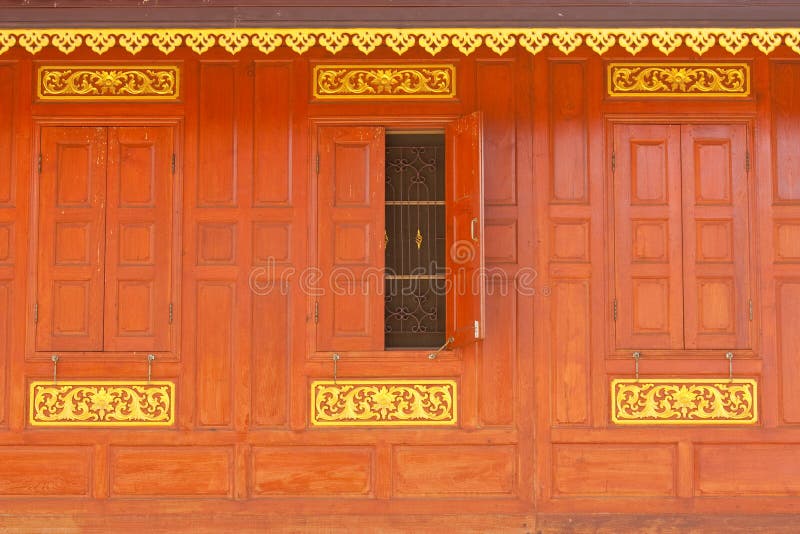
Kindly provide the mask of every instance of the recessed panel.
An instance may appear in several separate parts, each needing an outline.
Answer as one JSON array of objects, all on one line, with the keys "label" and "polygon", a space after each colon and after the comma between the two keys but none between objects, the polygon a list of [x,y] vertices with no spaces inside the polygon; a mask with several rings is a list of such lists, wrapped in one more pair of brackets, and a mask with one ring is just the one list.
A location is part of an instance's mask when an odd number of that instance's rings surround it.
[{"label": "recessed panel", "polygon": [[57,207],[91,207],[92,201],[90,193],[91,189],[92,171],[96,165],[91,158],[100,157],[100,154],[94,154],[93,146],[89,144],[62,144],[57,144],[56,153],[56,197],[55,202]]},{"label": "recessed panel", "polygon": [[119,228],[119,261],[120,265],[153,265],[155,254],[155,229],[153,224],[149,223],[120,223]]},{"label": "recessed panel", "polygon": [[119,168],[119,183],[118,187],[119,195],[119,207],[153,207],[155,203],[155,180],[156,176],[155,161],[155,146],[151,144],[128,144],[120,143],[119,150],[120,163]]},{"label": "recessed panel", "polygon": [[54,263],[61,266],[68,265],[87,265],[90,263],[91,223],[65,222],[55,224],[54,234]]},{"label": "recessed panel", "polygon": [[294,446],[292,447],[254,447],[252,457],[252,491],[255,495],[308,497],[309,496],[366,496],[372,493],[374,453],[370,447],[312,447]]},{"label": "recessed panel", "polygon": [[334,174],[335,179],[334,186],[334,206],[357,206],[368,207],[370,202],[370,183],[371,179],[370,172],[370,153],[373,145],[367,143],[361,144],[348,144],[336,143],[334,150],[334,163],[335,167]]},{"label": "recessed panel", "polygon": [[254,222],[252,232],[253,248],[252,255],[254,264],[259,265],[263,265],[273,263],[285,263],[290,261],[291,235],[291,223],[279,222],[274,223],[266,222]]},{"label": "recessed panel", "polygon": [[60,281],[53,281],[53,306],[52,329],[53,336],[89,336],[89,327],[90,280]]},{"label": "recessed panel", "polygon": [[[0,448],[0,495],[9,496],[42,497],[69,496],[88,496],[91,488],[91,471],[92,465],[91,452],[88,447],[72,447],[66,446],[52,447],[30,446],[23,447],[4,446]],[[30,505],[31,509],[35,509],[35,505]]]},{"label": "recessed panel", "polygon": [[553,221],[551,237],[551,248],[552,254],[551,261],[564,262],[586,262],[590,261],[590,223],[587,221]]},{"label": "recessed panel", "polygon": [[493,263],[517,263],[517,220],[512,221],[486,221],[484,229],[486,236],[484,243],[484,252],[486,262]]},{"label": "recessed panel", "polygon": [[669,203],[667,167],[667,149],[664,141],[644,141],[632,140],[630,144],[631,166],[631,205],[662,205]]},{"label": "recessed panel", "polygon": [[197,261],[198,265],[218,264],[234,264],[235,258],[236,223],[199,223],[197,234],[198,242],[197,247],[198,253],[198,257]]},{"label": "recessed panel", "polygon": [[698,334],[735,334],[734,297],[734,282],[732,278],[698,278],[697,283],[698,313]]},{"label": "recessed panel", "polygon": [[369,243],[371,231],[370,223],[335,223],[333,226],[334,238],[334,254],[333,263],[340,265],[365,265],[369,263]]},{"label": "recessed panel", "polygon": [[749,495],[800,496],[800,444],[795,443],[775,444],[737,444],[726,445],[697,445],[695,458],[696,495],[725,495],[736,496]]},{"label": "recessed panel", "polygon": [[800,220],[781,220],[775,222],[774,239],[775,261],[779,263],[791,263],[800,262]]},{"label": "recessed panel", "polygon": [[727,205],[732,202],[731,146],[729,140],[720,140],[718,141],[696,141],[693,146],[695,167],[694,172],[696,202],[698,205],[705,204],[722,204]]},{"label": "recessed panel", "polygon": [[370,304],[373,298],[368,294],[372,288],[370,285],[343,279],[332,280],[333,294],[333,309],[335,313],[333,320],[333,328],[335,335],[350,336],[368,336],[372,335],[370,315],[379,310],[372,310]]},{"label": "recessed panel", "polygon": [[631,244],[632,263],[665,263],[669,262],[669,221],[665,219],[660,220],[650,219],[632,219],[631,226],[632,246]]},{"label": "recessed panel", "polygon": [[669,332],[669,278],[634,278],[632,282],[633,318],[632,333],[637,334],[663,334]]},{"label": "recessed panel", "polygon": [[117,311],[117,336],[153,336],[154,324],[153,326],[154,314],[153,306],[154,300],[152,280],[120,280],[117,287],[119,307]]},{"label": "recessed panel", "polygon": [[14,247],[14,228],[13,223],[0,223],[0,264],[7,264],[12,263]]},{"label": "recessed panel", "polygon": [[696,259],[697,263],[733,263],[733,222],[729,219],[716,220],[696,219]]}]

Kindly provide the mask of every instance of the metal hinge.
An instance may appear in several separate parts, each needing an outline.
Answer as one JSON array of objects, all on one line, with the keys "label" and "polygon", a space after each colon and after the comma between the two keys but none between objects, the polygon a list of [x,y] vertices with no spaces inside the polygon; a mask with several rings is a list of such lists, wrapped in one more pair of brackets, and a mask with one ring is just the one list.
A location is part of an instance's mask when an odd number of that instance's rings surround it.
[{"label": "metal hinge", "polygon": [[38,164],[37,162],[38,173],[41,174],[42,170],[42,157],[41,152],[38,156]]},{"label": "metal hinge", "polygon": [[175,174],[176,166],[176,156],[173,152],[171,159],[171,171],[173,175]]},{"label": "metal hinge", "polygon": [[35,303],[34,306],[34,312],[33,316],[34,324],[37,324],[38,322],[38,303]]},{"label": "metal hinge", "polygon": [[749,320],[753,322],[754,316],[753,302],[752,299],[749,299]]},{"label": "metal hinge", "polygon": [[748,151],[746,151],[746,156],[745,161],[746,171],[749,172],[751,167],[750,152]]},{"label": "metal hinge", "polygon": [[315,324],[319,322],[319,302],[315,300],[314,309],[314,320]]},{"label": "metal hinge", "polygon": [[173,305],[171,302],[169,305],[169,309],[168,313],[169,317],[169,324],[172,324],[173,322],[174,315],[173,310]]},{"label": "metal hinge", "polygon": [[616,166],[616,155],[615,151],[612,151],[611,160],[611,166],[612,172],[615,172]]},{"label": "metal hinge", "polygon": [[316,155],[316,174],[318,175],[320,171],[320,156],[318,152]]},{"label": "metal hinge", "polygon": [[614,299],[613,302],[613,320],[616,321],[617,321],[618,315],[618,306],[617,299]]}]

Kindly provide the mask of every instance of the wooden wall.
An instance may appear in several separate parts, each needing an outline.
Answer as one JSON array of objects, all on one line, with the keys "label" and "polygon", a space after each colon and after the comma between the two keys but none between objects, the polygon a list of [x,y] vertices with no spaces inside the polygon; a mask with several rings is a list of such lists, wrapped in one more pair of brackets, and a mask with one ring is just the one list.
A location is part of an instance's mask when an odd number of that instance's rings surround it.
[{"label": "wooden wall", "polygon": [[[768,57],[746,50],[739,55],[753,66],[753,96],[738,100],[612,100],[605,95],[605,58],[581,49],[569,56],[547,50],[535,56],[516,49],[501,57],[483,50],[468,58],[445,51],[435,61],[452,61],[458,68],[457,99],[443,102],[315,102],[311,95],[311,68],[318,62],[396,61],[395,55],[380,49],[368,58],[347,50],[335,57],[314,49],[301,57],[281,49],[267,57],[246,49],[235,57],[215,49],[201,56],[180,49],[167,59],[182,65],[182,100],[174,103],[41,103],[33,99],[34,59],[13,50],[0,63],[0,460],[0,510],[9,513],[101,512],[109,514],[198,513],[212,503],[217,513],[451,514],[792,512],[800,505],[800,335],[794,328],[800,304],[800,61],[780,50]],[[338,378],[449,378],[459,382],[458,428],[310,428],[309,382],[333,377],[332,355],[314,350],[313,303],[301,274],[315,265],[315,127],[331,124],[437,127],[477,109],[484,113],[486,262],[498,274],[488,283],[486,340],[430,361],[424,352],[352,353],[338,361]],[[158,354],[152,377],[177,383],[177,420],[170,429],[34,429],[27,425],[27,383],[51,376],[50,353],[35,351],[32,318],[36,252],[27,237],[34,234],[37,135],[40,124],[128,124],[169,122],[178,132],[175,177],[175,349]],[[746,126],[753,167],[747,178],[750,271],[755,314],[753,347],[734,359],[735,374],[760,380],[759,421],[754,427],[702,426],[620,428],[610,423],[609,380],[633,375],[632,359],[613,345],[610,133],[615,122],[680,123],[730,122]],[[62,354],[59,378],[142,379],[147,369],[142,354]],[[642,375],[690,377],[727,376],[727,359],[714,352],[675,351],[643,359]],[[134,58],[112,50],[102,62],[165,61],[159,52],[145,50]],[[403,61],[426,62],[425,52],[410,51]],[[67,61],[41,52],[34,61]],[[662,59],[658,53],[645,51],[637,60]],[[100,60],[76,53],[69,60]]]}]

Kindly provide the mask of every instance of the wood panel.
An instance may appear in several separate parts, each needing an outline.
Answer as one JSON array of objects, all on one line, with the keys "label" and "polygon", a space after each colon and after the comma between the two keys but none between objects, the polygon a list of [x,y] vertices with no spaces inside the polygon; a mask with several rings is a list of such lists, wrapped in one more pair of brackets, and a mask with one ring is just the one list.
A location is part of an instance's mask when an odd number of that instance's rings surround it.
[{"label": "wood panel", "polygon": [[590,198],[589,194],[587,153],[588,123],[586,100],[586,82],[585,63],[581,61],[566,61],[554,60],[549,63],[550,84],[549,88],[550,110],[551,174],[551,201],[561,203],[588,204]]},{"label": "wood panel", "polygon": [[614,242],[615,296],[617,300],[616,348],[637,350],[648,349],[681,349],[684,344],[683,333],[682,256],[683,252],[681,210],[681,159],[680,126],[664,125],[616,124],[614,128],[614,158],[617,166],[614,172]]},{"label": "wood panel", "polygon": [[236,290],[234,282],[214,280],[199,280],[197,284],[195,329],[196,335],[195,354],[197,369],[197,396],[196,400],[197,424],[202,427],[209,426],[227,426],[231,424],[232,405],[233,401],[232,379],[235,339],[237,333],[235,312],[236,306]]},{"label": "wood panel", "polygon": [[800,279],[780,279],[776,281],[777,335],[777,347],[779,368],[780,396],[780,407],[783,423],[800,424],[800,399],[797,394],[800,389],[800,331],[797,327],[797,319],[800,315]]},{"label": "wood panel", "polygon": [[485,200],[487,205],[516,205],[517,198],[515,104],[516,97],[515,88],[514,62],[507,60],[478,60],[477,65],[477,94],[478,108],[483,112],[485,183]]},{"label": "wood panel", "polygon": [[685,348],[690,349],[746,349],[751,347],[749,308],[750,292],[749,215],[748,211],[749,201],[746,158],[747,146],[746,126],[742,125],[683,125],[682,129],[683,257]]},{"label": "wood panel", "polygon": [[697,475],[696,495],[711,495],[765,495],[800,496],[800,444],[732,444],[730,445],[701,445],[697,447],[695,468]]},{"label": "wood panel", "polygon": [[489,286],[486,303],[486,338],[483,342],[480,354],[478,387],[480,392],[478,402],[480,421],[483,425],[509,425],[513,423],[516,403],[516,371],[517,337],[516,319],[517,313],[517,297],[515,285],[509,281],[505,272],[500,280],[488,281]]},{"label": "wood panel", "polygon": [[12,288],[13,280],[0,279],[0,427],[6,424],[6,418],[8,391],[8,365],[11,354],[12,324],[12,295],[13,297]]},{"label": "wood panel", "polygon": [[589,378],[591,341],[590,337],[591,313],[590,293],[591,283],[586,279],[561,279],[553,278],[552,283],[553,287],[551,297],[551,349],[554,360],[553,387],[553,415],[555,424],[588,424],[590,408],[589,403]]},{"label": "wood panel", "polygon": [[291,317],[291,287],[280,279],[264,279],[259,281],[251,301],[252,310],[251,371],[251,405],[252,423],[253,427],[274,426],[285,426],[288,422],[288,403],[290,358],[292,346],[290,333],[292,328]]},{"label": "wood panel", "polygon": [[413,446],[396,446],[393,451],[393,496],[448,496],[467,495],[474,496],[511,495],[514,490],[515,464],[515,447],[508,445],[479,446],[475,445]]},{"label": "wood panel", "polygon": [[97,351],[103,349],[103,327],[105,232],[107,129],[100,127],[44,127],[41,131],[41,149],[42,165],[39,180],[37,291],[39,318],[36,330],[36,349],[44,351]]},{"label": "wood panel", "polygon": [[231,207],[237,205],[236,130],[236,93],[235,62],[201,61],[200,66],[200,82],[202,89],[199,94],[198,159],[197,207]]},{"label": "wood panel", "polygon": [[772,181],[773,202],[785,204],[800,204],[800,156],[797,151],[797,147],[800,143],[800,131],[797,127],[797,118],[800,113],[800,102],[793,96],[800,92],[800,63],[793,61],[776,61],[771,64],[771,84],[772,124],[773,166]]},{"label": "wood panel", "polygon": [[294,67],[290,61],[256,61],[254,71],[254,82],[255,86],[253,115],[254,119],[253,178],[253,205],[258,207],[290,204],[294,171],[292,166],[291,149],[293,142],[292,114],[294,93],[292,89]]},{"label": "wood panel", "polygon": [[370,496],[374,490],[374,450],[364,447],[296,447],[254,447],[252,454],[252,494],[259,496],[291,496],[298,497],[311,496],[315,497],[328,496],[344,497],[349,496]]},{"label": "wood panel", "polygon": [[169,496],[173,497],[204,496],[229,497],[232,493],[232,449],[227,447],[135,447],[113,446],[109,455],[110,496]]},{"label": "wood panel", "polygon": [[16,180],[12,179],[16,173],[16,168],[14,155],[15,141],[14,129],[15,113],[15,106],[10,104],[15,98],[16,67],[12,64],[1,64],[0,69],[0,101],[9,104],[0,106],[0,157],[0,195],[0,208],[12,207],[15,203]]},{"label": "wood panel", "polygon": [[165,351],[171,348],[170,305],[172,301],[172,269],[173,249],[172,218],[173,208],[171,167],[174,155],[174,132],[172,127],[111,127],[108,136],[107,195],[106,214],[105,303],[104,351]]},{"label": "wood panel", "polygon": [[63,446],[55,447],[30,446],[23,447],[1,446],[0,451],[0,495],[9,496],[44,497],[67,496],[88,496],[90,490],[91,462],[91,452],[89,448]]},{"label": "wood panel", "polygon": [[606,496],[611,497],[634,496],[675,496],[676,449],[672,446],[654,445],[558,444],[553,448],[553,493],[560,496]]}]

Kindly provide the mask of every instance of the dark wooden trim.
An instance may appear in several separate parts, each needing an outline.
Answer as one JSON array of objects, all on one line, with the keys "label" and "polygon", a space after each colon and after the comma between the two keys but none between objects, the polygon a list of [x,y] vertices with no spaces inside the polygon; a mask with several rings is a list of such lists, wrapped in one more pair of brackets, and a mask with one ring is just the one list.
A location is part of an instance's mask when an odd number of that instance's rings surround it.
[{"label": "dark wooden trim", "polygon": [[498,26],[521,27],[616,27],[678,26],[701,27],[715,26],[736,27],[783,27],[800,25],[800,0],[757,1],[753,0],[699,1],[667,0],[656,2],[633,0],[625,2],[599,1],[595,2],[556,0],[541,2],[530,0],[442,0],[431,2],[416,0],[349,0],[345,2],[318,0],[239,2],[220,0],[191,1],[127,0],[88,1],[0,0],[0,27],[229,27],[489,27]]}]

